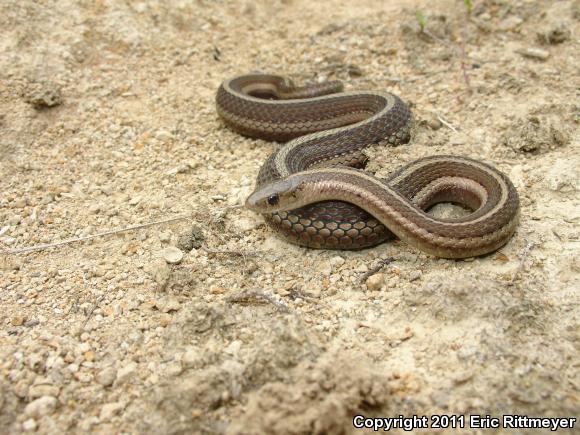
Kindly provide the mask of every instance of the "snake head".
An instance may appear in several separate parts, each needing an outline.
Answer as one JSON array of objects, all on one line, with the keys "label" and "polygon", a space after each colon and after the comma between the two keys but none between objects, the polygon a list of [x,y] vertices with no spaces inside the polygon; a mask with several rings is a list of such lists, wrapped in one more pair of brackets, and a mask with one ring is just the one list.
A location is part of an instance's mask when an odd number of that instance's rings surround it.
[{"label": "snake head", "polygon": [[297,193],[300,191],[300,182],[294,178],[290,177],[288,178],[274,181],[255,190],[247,199],[245,204],[247,208],[258,213],[268,213],[288,210],[296,208]]}]

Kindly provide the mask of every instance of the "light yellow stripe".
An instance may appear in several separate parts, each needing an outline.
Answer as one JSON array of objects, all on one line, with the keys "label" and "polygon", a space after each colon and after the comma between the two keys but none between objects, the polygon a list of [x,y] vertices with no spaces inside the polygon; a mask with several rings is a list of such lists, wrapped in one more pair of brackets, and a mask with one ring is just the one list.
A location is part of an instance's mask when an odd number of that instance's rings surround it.
[{"label": "light yellow stripe", "polygon": [[[363,172],[345,168],[320,168],[305,171],[297,174],[323,174],[325,173],[340,174],[359,177],[379,187],[394,196],[401,199],[401,203],[405,205],[410,210],[416,214],[418,214],[417,210],[406,202],[410,200],[385,184],[375,177],[369,174]],[[497,205],[487,213],[474,220],[466,222],[445,222],[445,226],[461,227],[476,224],[485,220],[502,208],[507,200],[508,190],[502,178],[497,175],[494,171],[490,171],[487,167],[479,165],[475,162],[455,158],[454,161],[458,163],[467,164],[477,167],[495,178],[500,186],[501,190],[501,198]],[[426,213],[421,213],[423,218],[433,223],[441,224],[441,221],[436,220]],[[441,160],[447,162],[451,159],[446,158]],[[385,208],[389,205],[383,201]],[[430,160],[431,164],[434,161]]]}]

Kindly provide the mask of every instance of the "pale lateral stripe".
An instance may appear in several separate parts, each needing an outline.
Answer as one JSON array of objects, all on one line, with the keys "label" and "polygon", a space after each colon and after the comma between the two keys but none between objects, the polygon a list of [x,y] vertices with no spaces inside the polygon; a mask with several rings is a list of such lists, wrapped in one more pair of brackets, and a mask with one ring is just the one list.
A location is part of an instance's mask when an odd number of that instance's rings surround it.
[{"label": "pale lateral stripe", "polygon": [[[383,183],[376,178],[363,172],[344,168],[322,168],[304,171],[290,176],[299,176],[302,174],[322,174],[326,173],[341,174],[359,177],[374,184],[394,196],[400,199],[402,204],[415,214],[419,215],[418,210],[410,206],[406,201],[410,200]],[[487,219],[499,209],[503,207],[503,205],[507,199],[507,187],[500,183],[502,194],[501,199],[496,206],[486,214],[478,218],[468,222],[445,222],[444,225],[449,226],[459,227],[471,225]],[[426,220],[436,224],[444,224],[433,218],[426,213],[422,212],[420,216]],[[497,179],[496,175],[485,168],[485,172],[492,174]],[[391,206],[382,201],[386,209]],[[462,159],[461,163],[466,163]]]},{"label": "pale lateral stripe", "polygon": [[[388,180],[388,183],[395,185],[400,183],[403,179],[407,178],[420,169],[430,164],[438,162],[447,162],[451,161],[457,163],[470,165],[479,169],[492,176],[497,181],[501,191],[501,197],[496,206],[489,212],[489,216],[495,214],[499,209],[503,208],[507,200],[508,194],[508,188],[503,178],[495,171],[486,166],[472,160],[463,159],[459,157],[447,156],[443,157],[428,157],[424,160],[420,160],[395,178]],[[480,222],[487,214],[478,219],[471,222]]]}]

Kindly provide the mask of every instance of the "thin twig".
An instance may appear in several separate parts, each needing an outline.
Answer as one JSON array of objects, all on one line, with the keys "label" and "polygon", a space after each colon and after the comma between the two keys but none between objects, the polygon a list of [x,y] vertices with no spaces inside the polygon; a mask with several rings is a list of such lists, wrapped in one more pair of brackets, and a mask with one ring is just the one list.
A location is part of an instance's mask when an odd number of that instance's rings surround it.
[{"label": "thin twig", "polygon": [[92,306],[88,313],[87,312],[86,317],[83,324],[83,328],[85,327],[91,318],[94,313],[94,312],[100,303],[104,298],[104,295],[103,295],[99,297]]},{"label": "thin twig", "polygon": [[438,120],[444,125],[456,133],[458,132],[457,128],[447,121],[441,116],[438,114],[436,114]]},{"label": "thin twig", "polygon": [[452,50],[459,55],[460,59],[460,63],[463,76],[467,88],[469,92],[472,92],[469,77],[467,72],[465,59],[472,57],[466,54],[465,45],[465,37],[464,30],[462,33],[462,40],[459,48],[456,47],[444,40],[438,37],[429,31],[427,30],[423,30],[423,33],[443,45]]},{"label": "thin twig", "polygon": [[364,284],[370,276],[371,276],[378,272],[384,267],[389,264],[395,261],[394,257],[389,257],[389,258],[382,260],[375,266],[368,271],[362,274],[359,279],[360,284]]},{"label": "thin twig", "polygon": [[260,255],[262,253],[259,251],[248,251],[226,250],[217,250],[209,248],[202,246],[201,249],[207,253],[210,254],[222,254],[236,256],[240,256],[244,258],[249,257],[256,257]]},{"label": "thin twig", "polygon": [[242,303],[252,299],[269,303],[273,305],[283,312],[289,312],[290,310],[288,306],[278,301],[271,296],[261,291],[255,290],[251,290],[249,291],[245,291],[233,296],[229,297],[227,300],[232,303]]},{"label": "thin twig", "polygon": [[140,229],[156,225],[164,224],[182,220],[189,219],[189,216],[180,216],[142,224],[135,225],[119,229],[107,231],[92,235],[69,239],[47,244],[35,245],[27,247],[0,251],[0,254],[16,254],[32,252],[58,247],[69,244],[81,242],[110,235],[117,234]]},{"label": "thin twig", "polygon": [[460,62],[461,68],[464,80],[468,92],[471,93],[473,92],[470,82],[469,76],[467,71],[465,59],[466,59],[466,57],[465,40],[463,36],[460,47],[460,51],[461,53]]}]

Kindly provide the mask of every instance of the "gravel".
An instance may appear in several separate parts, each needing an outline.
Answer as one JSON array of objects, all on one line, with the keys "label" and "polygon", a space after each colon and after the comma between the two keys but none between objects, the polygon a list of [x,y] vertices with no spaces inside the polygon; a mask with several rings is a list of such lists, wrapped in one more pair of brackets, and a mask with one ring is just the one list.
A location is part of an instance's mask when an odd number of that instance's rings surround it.
[{"label": "gravel", "polygon": [[[375,415],[490,414],[504,413],[539,416],[577,414],[577,383],[571,361],[577,361],[578,275],[577,201],[579,156],[576,95],[578,22],[572,1],[475,2],[469,21],[456,0],[433,3],[397,0],[389,2],[205,2],[203,6],[184,1],[78,2],[55,0],[43,8],[31,0],[0,2],[2,87],[0,101],[0,250],[69,241],[62,245],[19,254],[0,253],[0,426],[7,433],[242,433],[352,433],[352,414],[372,411]],[[311,250],[287,244],[271,232],[262,218],[239,206],[251,191],[261,164],[278,144],[243,137],[225,128],[214,111],[215,92],[222,80],[235,74],[259,70],[288,75],[299,84],[343,79],[347,90],[378,89],[394,92],[411,105],[416,120],[410,144],[394,148],[383,144],[368,150],[368,170],[382,177],[417,158],[438,154],[463,154],[495,165],[513,180],[520,195],[521,215],[517,235],[496,253],[467,261],[435,259],[396,239],[360,252]],[[444,203],[431,212],[451,219],[463,211]],[[422,10],[427,24],[421,33],[414,13]],[[82,242],[74,239],[106,232],[111,234]],[[372,274],[388,257],[395,260]],[[467,57],[461,61],[462,40]]]}]

